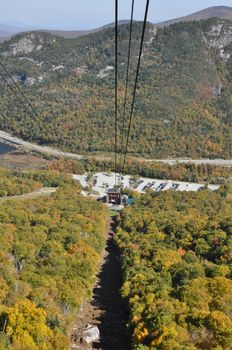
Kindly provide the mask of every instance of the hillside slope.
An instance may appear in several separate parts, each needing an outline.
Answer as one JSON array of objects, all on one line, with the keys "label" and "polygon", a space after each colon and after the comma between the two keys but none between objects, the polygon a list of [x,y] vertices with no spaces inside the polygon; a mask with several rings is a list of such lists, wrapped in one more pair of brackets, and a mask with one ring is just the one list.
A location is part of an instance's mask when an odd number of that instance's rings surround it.
[{"label": "hillside slope", "polygon": [[196,193],[191,192],[179,193],[166,191],[158,194],[147,194],[136,201],[135,205],[122,211],[120,218],[120,225],[117,230],[116,241],[121,251],[121,258],[124,282],[121,293],[130,311],[130,318],[129,323],[132,336],[131,350],[147,350],[151,349],[162,350],[202,350],[231,349],[232,331],[232,323],[231,310],[232,306],[231,253],[231,200],[225,200],[226,193],[204,191]]},{"label": "hillside slope", "polygon": [[[86,36],[93,33],[96,33],[105,29],[106,29],[114,27],[114,22],[97,28],[86,30],[53,30],[45,29],[41,31],[47,33],[57,36],[59,36],[63,38],[68,39],[77,38],[81,36]],[[129,22],[128,20],[121,20],[120,22],[119,20],[119,25],[125,24]]]},{"label": "hillside slope", "polygon": [[215,6],[213,7],[207,8],[187,16],[181,17],[163,22],[158,24],[162,27],[167,26],[168,26],[172,24],[181,22],[186,21],[193,21],[206,20],[212,18],[218,18],[223,19],[232,20],[232,7],[222,6]]},{"label": "hillside slope", "polygon": [[16,31],[20,29],[17,29],[11,26],[3,24],[0,24],[0,38],[12,35],[18,32]]},{"label": "hillside slope", "polygon": [[[54,172],[24,172],[17,175],[23,179],[40,179],[50,185],[57,187],[57,191],[50,196],[34,198],[17,198],[4,200],[0,207],[0,221],[1,243],[0,251],[1,263],[5,267],[0,269],[1,292],[1,313],[0,324],[3,330],[0,339],[0,349],[29,349],[66,350],[70,349],[68,330],[75,320],[77,314],[84,300],[89,300],[92,295],[92,291],[100,260],[101,253],[105,244],[105,223],[108,215],[106,209],[98,202],[81,196],[79,184],[73,181],[71,177]],[[0,168],[2,182],[6,183],[9,177],[13,180],[16,171],[7,173]]]},{"label": "hillside slope", "polygon": [[[108,24],[103,26],[92,29],[84,30],[73,30],[51,29],[43,29],[35,30],[35,32],[42,32],[50,34],[61,37],[67,39],[77,38],[81,36],[85,36],[90,34],[92,33],[96,33],[105,29],[114,27],[114,22],[112,22]],[[0,24],[0,43],[11,39],[12,36],[17,34],[19,35],[23,33],[28,33],[31,31],[29,30],[16,28]],[[127,24],[130,20],[119,20],[119,25]]]},{"label": "hillside slope", "polygon": [[[149,23],[147,30],[138,91],[129,150],[131,154],[156,158],[171,157],[232,157],[232,110],[231,106],[232,86],[232,22],[218,19],[212,19],[205,21],[180,23],[158,30]],[[97,33],[75,39],[64,39],[45,33],[29,33],[20,35],[0,45],[0,55],[4,63],[30,99],[37,111],[38,116],[27,113],[3,82],[0,82],[0,128],[19,136],[43,144],[48,144],[75,152],[113,152],[114,129],[112,126],[114,122],[114,30],[110,28]],[[129,25],[120,26],[119,68],[119,99],[122,107],[125,85],[125,76],[129,30]],[[141,30],[141,23],[135,23],[133,33],[130,90],[134,81],[134,72],[137,60]]]}]

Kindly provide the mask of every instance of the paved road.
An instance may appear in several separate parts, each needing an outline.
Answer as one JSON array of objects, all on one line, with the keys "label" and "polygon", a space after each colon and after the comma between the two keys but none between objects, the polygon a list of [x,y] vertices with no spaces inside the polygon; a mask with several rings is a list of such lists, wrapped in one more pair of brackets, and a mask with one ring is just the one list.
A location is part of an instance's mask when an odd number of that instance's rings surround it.
[{"label": "paved road", "polygon": [[57,157],[65,157],[70,159],[79,160],[84,158],[84,156],[77,154],[66,152],[62,152],[59,150],[50,147],[44,146],[40,146],[33,143],[28,142],[16,137],[14,137],[7,133],[3,131],[0,131],[0,141],[7,143],[11,145],[21,147],[27,150],[39,152],[38,153],[54,156]]},{"label": "paved road", "polygon": [[207,164],[215,166],[223,166],[232,167],[232,159],[227,160],[221,159],[192,159],[188,158],[190,159],[170,159],[148,160],[145,159],[144,161],[149,162],[159,162],[164,163],[169,165],[184,164],[191,163],[199,165],[202,164]]},{"label": "paved road", "polygon": [[[84,159],[85,156],[78,154],[67,152],[62,152],[57,149],[45,146],[40,146],[30,142],[24,141],[20,138],[14,137],[4,131],[0,131],[0,141],[7,143],[11,145],[21,147],[27,150],[34,151],[39,153],[53,156],[58,157],[65,157],[69,159],[77,160]],[[178,163],[184,164],[188,163],[199,164],[209,164],[215,166],[223,166],[232,167],[232,159],[227,160],[221,159],[200,159],[196,160],[188,158],[190,159],[140,159],[146,162],[159,162],[171,165],[174,165]],[[93,156],[97,159],[102,159],[109,160],[113,157],[107,157]]]}]

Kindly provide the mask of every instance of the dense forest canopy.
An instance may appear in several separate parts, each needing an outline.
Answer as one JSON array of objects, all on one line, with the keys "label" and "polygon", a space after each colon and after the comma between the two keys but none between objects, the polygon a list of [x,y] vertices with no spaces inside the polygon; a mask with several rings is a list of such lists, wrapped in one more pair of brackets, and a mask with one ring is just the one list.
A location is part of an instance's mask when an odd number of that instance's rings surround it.
[{"label": "dense forest canopy", "polygon": [[37,181],[34,181],[33,178],[29,179],[30,178],[24,178],[24,177],[20,172],[16,171],[13,172],[11,171],[0,168],[0,197],[4,197],[16,195],[19,195],[31,192],[40,188],[43,186],[41,182]]},{"label": "dense forest canopy", "polygon": [[0,167],[0,197],[7,197],[21,195],[29,193],[35,191],[44,187],[52,187],[57,188],[62,185],[66,183],[72,183],[71,177],[66,174],[62,173],[55,170],[50,169],[50,171],[35,171],[27,170],[29,171],[12,170],[8,170]]},{"label": "dense forest canopy", "polygon": [[69,340],[67,334],[67,327],[75,316],[84,299],[89,299],[92,295],[93,286],[100,259],[100,255],[105,243],[105,236],[106,209],[99,203],[93,200],[85,198],[80,195],[80,186],[69,177],[54,175],[50,173],[34,173],[27,176],[59,187],[56,192],[49,197],[43,198],[20,200],[7,199],[0,204],[0,235],[1,239],[0,252],[0,330],[0,349],[23,350],[69,350]]},{"label": "dense forest canopy", "polygon": [[128,304],[130,311],[130,325],[132,329],[133,349],[174,350],[231,350],[232,334],[232,257],[231,253],[232,245],[232,209],[231,196],[223,192],[214,192],[204,191],[196,193],[183,193],[165,192],[157,194],[148,193],[140,198],[134,206],[124,210],[120,217],[116,241],[121,250],[124,279],[122,294]]},{"label": "dense forest canopy", "polygon": [[[223,184],[229,182],[232,175],[232,171],[231,167],[225,166],[217,166],[206,164],[196,164],[188,163],[184,164],[178,163],[171,165],[159,162],[152,162],[133,160],[128,159],[125,165],[125,173],[130,175],[139,176],[157,179],[172,180],[194,182],[200,182],[198,181]],[[87,158],[80,161],[60,160],[54,160],[49,163],[49,169],[62,172],[67,172],[77,174],[82,174],[86,173],[91,174],[101,171],[110,172],[115,172],[115,165],[114,161],[106,160],[99,160],[92,158]],[[122,170],[118,168],[117,171]]]},{"label": "dense forest canopy", "polygon": [[[232,67],[232,22],[227,20],[211,19],[206,21],[179,23],[160,30],[148,23],[145,42],[129,150],[130,154],[156,158],[172,156],[209,157],[231,157],[232,151],[231,125]],[[38,115],[26,112],[2,80],[0,84],[0,128],[26,139],[30,139],[42,144],[48,144],[75,152],[113,152],[113,140],[114,56],[114,30],[110,28],[87,36],[75,39],[65,39],[44,33],[28,33],[19,35],[0,45],[0,57],[14,78],[19,83],[37,111]],[[129,25],[121,25],[119,36],[119,101],[122,105],[125,87],[126,59],[128,45]],[[130,74],[130,91],[134,80],[134,70],[139,49],[139,42],[141,35],[141,23],[135,23],[133,29],[132,52],[133,59]]]}]

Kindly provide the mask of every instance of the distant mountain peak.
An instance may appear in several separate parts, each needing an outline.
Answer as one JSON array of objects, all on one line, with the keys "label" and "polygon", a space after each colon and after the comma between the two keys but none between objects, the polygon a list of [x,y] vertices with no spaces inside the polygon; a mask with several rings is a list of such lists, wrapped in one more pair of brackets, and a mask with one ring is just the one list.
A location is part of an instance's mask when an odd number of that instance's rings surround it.
[{"label": "distant mountain peak", "polygon": [[[187,16],[177,18],[166,21],[156,24],[157,26],[161,27],[168,26],[172,24],[184,21],[194,21],[204,20],[215,17],[219,17],[217,18],[232,20],[232,7],[226,6],[213,6],[194,13]],[[53,34],[61,37],[68,38],[75,38],[80,36],[89,35],[87,34],[98,32],[105,29],[110,28],[114,26],[114,22],[107,24],[100,27],[88,30],[56,30],[44,29],[32,30],[34,31],[45,32]],[[8,38],[9,39],[12,35],[17,34],[23,30],[12,26],[4,25],[0,25],[0,42]],[[124,19],[119,21],[119,25],[121,25],[129,23],[129,20]]]},{"label": "distant mountain peak", "polygon": [[214,6],[199,11],[192,14],[174,19],[159,23],[158,26],[164,27],[172,24],[184,21],[192,21],[196,20],[196,21],[209,19],[215,17],[219,17],[217,18],[232,20],[232,7],[226,6]]}]

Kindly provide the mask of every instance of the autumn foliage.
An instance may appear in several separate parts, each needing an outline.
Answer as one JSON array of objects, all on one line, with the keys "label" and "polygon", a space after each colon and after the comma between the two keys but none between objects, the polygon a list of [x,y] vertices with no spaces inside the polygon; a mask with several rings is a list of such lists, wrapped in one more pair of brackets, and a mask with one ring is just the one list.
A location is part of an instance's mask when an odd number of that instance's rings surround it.
[{"label": "autumn foliage", "polygon": [[70,178],[56,174],[46,172],[35,174],[26,174],[49,184],[56,184],[58,188],[56,193],[49,197],[23,200],[4,200],[0,206],[0,331],[0,349],[19,350],[69,350],[69,340],[67,336],[67,327],[76,315],[83,300],[91,297],[93,287],[102,249],[104,245],[104,237],[106,209],[96,201],[81,197],[79,185]]},{"label": "autumn foliage", "polygon": [[122,252],[122,262],[124,281],[121,292],[127,303],[130,311],[130,324],[132,331],[132,349],[141,350],[149,349],[158,350],[227,350],[231,349],[232,339],[232,282],[231,278],[232,268],[232,205],[229,197],[225,197],[225,193],[204,191],[197,193],[185,193],[165,192],[157,194],[152,193],[142,196],[133,207],[124,210],[120,217],[116,241]]}]

